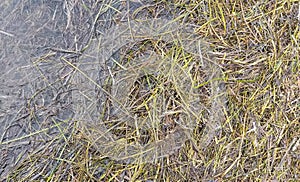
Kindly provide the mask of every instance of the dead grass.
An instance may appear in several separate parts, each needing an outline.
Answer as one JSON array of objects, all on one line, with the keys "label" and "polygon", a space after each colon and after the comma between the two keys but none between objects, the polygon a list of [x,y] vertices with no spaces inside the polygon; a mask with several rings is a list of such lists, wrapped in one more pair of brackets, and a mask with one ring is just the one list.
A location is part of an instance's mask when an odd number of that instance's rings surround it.
[{"label": "dead grass", "polygon": [[[48,140],[44,139],[44,145],[30,152],[26,158],[15,166],[9,175],[5,179],[9,181],[211,181],[297,181],[300,177],[300,103],[299,99],[300,87],[299,33],[300,15],[300,1],[247,1],[235,0],[201,1],[193,0],[188,3],[182,0],[173,0],[160,2],[145,8],[152,13],[156,13],[163,8],[167,9],[174,9],[173,13],[182,20],[193,25],[198,36],[211,43],[212,53],[223,73],[222,79],[225,84],[227,97],[225,116],[220,134],[216,136],[212,142],[203,149],[199,145],[197,150],[194,145],[201,144],[202,129],[195,129],[192,134],[195,143],[188,141],[179,151],[154,163],[127,163],[109,159],[95,148],[78,121],[67,120],[61,124],[53,123],[51,127],[58,127],[59,134]],[[15,141],[0,143],[4,146]],[[78,7],[84,6],[79,3]],[[39,132],[47,132],[43,130]]]}]

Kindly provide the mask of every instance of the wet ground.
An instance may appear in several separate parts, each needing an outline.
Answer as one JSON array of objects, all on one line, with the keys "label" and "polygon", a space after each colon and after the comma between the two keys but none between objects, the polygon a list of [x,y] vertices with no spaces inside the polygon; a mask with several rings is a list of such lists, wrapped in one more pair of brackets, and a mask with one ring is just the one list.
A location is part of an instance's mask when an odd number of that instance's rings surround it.
[{"label": "wet ground", "polygon": [[[68,75],[71,70],[67,65],[59,60],[64,57],[74,61],[79,57],[80,52],[87,43],[91,37],[95,35],[94,28],[96,19],[100,21],[110,17],[101,15],[101,3],[90,3],[87,1],[81,4],[71,1],[43,1],[31,0],[15,1],[5,0],[0,2],[0,104],[0,176],[4,177],[27,156],[28,153],[45,147],[47,142],[53,140],[59,133],[58,129],[53,125],[60,125],[61,128],[67,127],[72,124],[65,122],[71,119],[74,112],[71,106],[72,102],[71,93],[73,87],[67,80]],[[112,6],[119,6],[119,5],[112,2]]]},{"label": "wet ground", "polygon": [[[299,2],[260,2],[240,1],[233,4],[224,2],[200,1],[109,0],[0,0],[0,181],[68,181],[72,180],[87,181],[107,180],[177,181],[182,179],[196,181],[251,181],[259,179],[267,181],[284,181],[299,179],[299,77],[299,45],[297,41],[299,36]],[[205,52],[197,48],[198,57],[193,55],[193,51],[184,51],[184,41],[170,41],[155,35],[160,41],[154,43],[153,38],[136,42],[136,37],[143,29],[130,20],[143,18],[149,20],[158,19],[192,26],[198,38],[205,38],[211,47],[208,56],[202,57]],[[153,64],[153,68],[141,70],[146,64],[140,64],[140,58],[153,63],[152,55],[164,55],[165,51],[182,60],[193,60],[184,63],[179,61],[171,64]],[[176,65],[174,70],[190,77],[195,87],[180,83],[188,77],[169,74],[167,65]],[[182,115],[191,120],[192,115],[197,121],[191,136],[184,126]],[[182,104],[195,93],[200,94],[199,100],[193,100],[206,107],[188,107],[196,105]],[[150,90],[156,87],[161,89],[161,99],[157,99],[157,105],[147,101],[158,95]],[[132,154],[134,159],[141,160],[135,155],[137,150],[139,154],[145,154],[143,164],[129,161],[128,154]],[[180,86],[199,90],[181,97]],[[109,40],[109,36],[123,32],[130,38]],[[149,151],[153,150],[155,154],[153,158],[141,149],[141,145]],[[150,116],[150,120],[144,120],[145,128],[138,121],[145,116]],[[126,59],[133,58],[133,66],[126,67]],[[110,60],[106,66],[99,61],[98,57]],[[204,68],[202,58],[213,64]],[[121,85],[131,85],[133,89],[119,89]],[[152,121],[157,121],[161,128],[152,126]],[[157,140],[162,150],[157,153]],[[125,99],[122,92],[130,92]],[[176,30],[171,26],[168,33]],[[167,97],[171,98],[168,102],[164,102]],[[153,26],[144,27],[146,31]]]},{"label": "wet ground", "polygon": [[[66,136],[71,128],[75,111],[73,105],[72,93],[78,86],[71,83],[70,78],[73,71],[72,67],[61,59],[66,59],[75,64],[90,40],[100,35],[102,31],[116,22],[126,20],[131,13],[145,4],[134,1],[110,1],[99,3],[87,1],[79,2],[75,1],[51,0],[40,1],[36,0],[29,0],[15,1],[5,0],[0,2],[0,124],[0,179],[6,176],[31,152],[46,149],[51,151],[53,147],[48,143],[60,135],[63,130]],[[169,17],[168,10],[164,10],[161,16]],[[56,144],[60,143],[59,139]]]}]

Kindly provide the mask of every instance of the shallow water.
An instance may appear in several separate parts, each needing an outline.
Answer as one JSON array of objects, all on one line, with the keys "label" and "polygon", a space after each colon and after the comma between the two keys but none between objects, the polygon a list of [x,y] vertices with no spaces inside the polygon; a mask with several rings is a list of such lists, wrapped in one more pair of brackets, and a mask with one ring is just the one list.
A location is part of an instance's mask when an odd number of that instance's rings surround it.
[{"label": "shallow water", "polygon": [[[25,157],[29,151],[33,151],[37,147],[45,145],[42,141],[50,140],[58,132],[56,128],[48,129],[47,133],[43,132],[38,133],[37,131],[42,131],[52,126],[52,118],[58,122],[66,120],[72,117],[73,112],[69,105],[71,101],[69,89],[61,79],[61,75],[68,71],[64,64],[60,62],[59,57],[64,56],[73,56],[75,55],[57,51],[51,51],[50,48],[75,50],[80,49],[88,39],[84,34],[88,35],[88,21],[92,21],[88,13],[83,14],[76,20],[72,21],[72,27],[66,28],[68,20],[65,5],[63,1],[17,0],[12,1],[8,0],[0,1],[0,167],[0,176],[3,177]],[[82,30],[83,36],[78,33],[78,29]],[[84,22],[76,24],[79,19]],[[78,42],[73,40],[77,36]],[[74,9],[72,13],[79,11]]]},{"label": "shallow water", "polygon": [[[99,2],[84,1],[80,2],[55,0],[2,0],[0,3],[0,167],[0,179],[4,178],[12,168],[16,167],[27,155],[31,151],[33,151],[38,148],[43,148],[50,141],[59,134],[58,128],[53,126],[59,124],[61,130],[65,128],[66,136],[71,127],[74,110],[72,94],[78,85],[74,85],[70,79],[73,69],[67,63],[62,61],[62,57],[72,62],[76,62],[81,53],[80,52],[89,42],[91,38],[101,34],[101,31],[112,25],[112,17],[121,13],[123,18],[129,13],[119,0],[107,0]],[[130,2],[130,12],[139,7],[140,3]]]}]

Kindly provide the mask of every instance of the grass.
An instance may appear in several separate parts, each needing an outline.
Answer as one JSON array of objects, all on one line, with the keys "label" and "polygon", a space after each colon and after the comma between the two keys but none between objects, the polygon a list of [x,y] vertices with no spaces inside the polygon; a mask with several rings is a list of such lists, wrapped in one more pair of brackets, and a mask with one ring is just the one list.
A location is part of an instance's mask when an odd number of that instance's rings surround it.
[{"label": "grass", "polygon": [[[194,0],[187,2],[180,0],[164,1],[136,10],[134,14],[149,12],[154,16],[165,11],[170,10],[179,21],[184,21],[193,26],[198,37],[210,43],[211,54],[222,73],[220,80],[225,84],[227,98],[226,106],[223,110],[225,119],[221,121],[221,130],[208,145],[200,145],[203,141],[203,126],[208,124],[206,119],[200,118],[197,126],[191,133],[192,140],[187,140],[183,146],[169,156],[158,159],[154,162],[130,163],[109,158],[95,147],[95,138],[91,137],[80,121],[76,120],[65,120],[59,124],[53,119],[49,121],[48,130],[44,129],[33,132],[27,136],[0,143],[1,146],[6,146],[19,140],[22,141],[35,135],[43,134],[41,141],[43,145],[33,148],[23,160],[17,164],[5,179],[9,181],[125,181],[270,181],[297,181],[300,177],[300,103],[299,99],[300,87],[299,34],[300,12],[300,2],[295,0],[269,1],[246,1],[236,0],[200,1]],[[56,67],[68,65],[78,70],[70,73],[72,79],[79,73],[85,71],[80,69],[80,65],[63,58],[61,62],[57,61],[58,57],[48,57],[49,62],[57,63]],[[204,82],[195,78],[202,79],[201,75],[193,78],[200,88],[206,89]],[[173,78],[155,77],[159,86]],[[176,85],[169,84],[163,87],[166,93],[176,89]],[[89,11],[96,10],[80,2],[76,5],[79,9],[84,7]],[[119,131],[121,135],[129,137],[126,129],[121,127],[113,132]],[[173,49],[173,56],[180,58],[180,49]],[[54,126],[59,130],[54,137],[49,133]],[[150,95],[147,99],[157,99],[156,95]],[[148,140],[155,140],[155,131]],[[145,82],[152,82],[148,76]],[[33,109],[30,117],[35,117]],[[77,17],[75,13],[67,16]],[[141,104],[147,106],[145,99]],[[97,21],[93,20],[93,28]],[[214,98],[206,98],[208,102]],[[133,135],[134,141],[138,136]],[[90,93],[83,93],[88,97]],[[182,104],[177,99],[178,105]]]}]

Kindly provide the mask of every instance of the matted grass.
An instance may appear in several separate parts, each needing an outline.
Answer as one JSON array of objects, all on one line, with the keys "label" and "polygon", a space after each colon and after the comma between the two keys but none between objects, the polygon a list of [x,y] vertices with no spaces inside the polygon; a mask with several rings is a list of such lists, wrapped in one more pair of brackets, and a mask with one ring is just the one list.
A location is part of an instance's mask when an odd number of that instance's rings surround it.
[{"label": "matted grass", "polygon": [[[193,0],[188,2],[180,0],[158,2],[153,5],[144,4],[143,8],[136,9],[133,13],[137,14],[147,11],[153,14],[158,14],[163,10],[167,11],[171,10],[180,21],[185,21],[195,27],[196,34],[211,44],[211,51],[217,64],[221,69],[227,97],[224,121],[221,121],[221,130],[207,147],[201,147],[202,133],[201,129],[195,129],[192,134],[194,142],[188,141],[177,152],[154,163],[129,163],[113,160],[104,155],[95,148],[79,121],[69,120],[58,122],[52,119],[50,128],[57,128],[59,132],[55,137],[43,140],[44,145],[29,152],[27,157],[13,167],[9,175],[3,178],[10,181],[154,181],[297,181],[300,177],[300,75],[299,71],[300,65],[299,57],[300,53],[299,41],[300,7],[300,1],[265,1],[257,2],[236,0],[202,1]],[[4,146],[40,133],[44,133],[48,136],[47,130],[39,130],[29,136],[0,143]],[[88,8],[82,3],[77,3],[78,8]],[[51,57],[46,60],[55,62],[56,57]],[[93,29],[96,25],[98,13],[94,20]],[[69,17],[75,15],[69,12]],[[69,64],[63,61],[59,64]],[[109,4],[106,8],[113,8]]]}]

